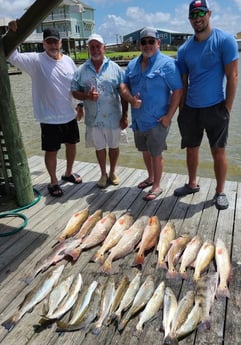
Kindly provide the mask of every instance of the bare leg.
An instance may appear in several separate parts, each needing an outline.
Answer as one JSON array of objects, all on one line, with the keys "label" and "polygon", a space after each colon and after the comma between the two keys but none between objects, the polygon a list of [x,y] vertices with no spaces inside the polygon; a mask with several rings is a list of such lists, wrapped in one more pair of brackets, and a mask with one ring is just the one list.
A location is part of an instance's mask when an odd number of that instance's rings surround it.
[{"label": "bare leg", "polygon": [[66,167],[65,176],[70,176],[72,174],[72,170],[73,168],[74,162],[76,155],[76,144],[70,144],[66,143],[65,145],[66,151]]},{"label": "bare leg", "polygon": [[193,188],[197,186],[196,175],[197,177],[197,170],[199,162],[199,146],[192,148],[187,148],[186,153],[186,159],[188,172],[189,178],[189,183],[188,181],[189,186]]},{"label": "bare leg", "polygon": [[51,185],[55,185],[58,184],[58,180],[56,175],[57,161],[57,151],[45,151],[45,162],[46,168],[50,176],[50,183]]},{"label": "bare leg", "polygon": [[217,148],[211,150],[214,161],[214,171],[216,179],[217,184],[216,188],[216,192],[218,193],[222,193],[224,189],[225,180],[226,178],[227,168],[227,164],[226,153],[225,148]]},{"label": "bare leg", "polygon": [[115,173],[116,165],[118,160],[119,154],[119,147],[117,148],[109,148],[109,152],[110,168],[110,176],[111,176]]},{"label": "bare leg", "polygon": [[154,181],[154,173],[152,163],[152,158],[149,152],[147,151],[143,151],[142,153],[144,162],[147,170],[148,176],[147,180],[151,182]]},{"label": "bare leg", "polygon": [[152,165],[154,177],[153,185],[151,189],[152,192],[159,192],[160,190],[160,183],[162,175],[163,169],[163,158],[160,154],[159,156],[151,157],[152,163]]},{"label": "bare leg", "polygon": [[106,149],[101,149],[103,150],[96,150],[96,156],[100,167],[101,173],[102,176],[106,176]]}]

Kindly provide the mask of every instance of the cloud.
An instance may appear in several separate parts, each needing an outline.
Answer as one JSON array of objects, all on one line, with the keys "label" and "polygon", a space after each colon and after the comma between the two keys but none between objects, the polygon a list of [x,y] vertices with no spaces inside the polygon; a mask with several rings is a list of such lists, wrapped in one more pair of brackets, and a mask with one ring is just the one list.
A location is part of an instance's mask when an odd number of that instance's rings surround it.
[{"label": "cloud", "polygon": [[0,0],[0,13],[4,13],[4,16],[7,16],[14,19],[23,15],[25,11],[26,8],[32,5],[35,1],[33,0],[15,0],[11,1],[7,0]]}]

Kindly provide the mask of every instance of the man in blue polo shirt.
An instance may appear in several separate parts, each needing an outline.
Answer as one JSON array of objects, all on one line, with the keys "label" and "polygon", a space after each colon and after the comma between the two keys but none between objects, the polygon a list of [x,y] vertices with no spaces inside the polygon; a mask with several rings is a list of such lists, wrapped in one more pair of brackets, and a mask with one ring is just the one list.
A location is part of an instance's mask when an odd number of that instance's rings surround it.
[{"label": "man in blue polo shirt", "polygon": [[146,166],[148,176],[145,180],[139,183],[138,187],[144,189],[150,186],[151,188],[143,199],[147,201],[156,199],[162,191],[160,184],[163,168],[163,160],[162,153],[166,148],[166,139],[172,118],[179,104],[182,93],[182,83],[180,74],[174,59],[165,55],[160,52],[160,40],[155,29],[150,27],[146,27],[140,33],[140,49],[142,54],[137,58],[133,59],[127,66],[124,79],[124,83],[121,84],[121,93],[123,98],[131,104],[132,120],[132,126],[136,148],[142,152],[144,162]]},{"label": "man in blue polo shirt", "polygon": [[179,48],[177,62],[182,76],[184,87],[184,91],[180,107],[180,113],[178,117],[179,128],[182,136],[181,147],[186,149],[187,164],[189,179],[188,183],[174,191],[174,195],[179,197],[198,192],[200,188],[197,182],[197,172],[199,157],[199,148],[203,137],[204,131],[206,131],[214,163],[214,171],[216,179],[216,192],[213,201],[218,209],[226,209],[229,205],[226,195],[223,193],[227,169],[227,162],[225,148],[227,143],[229,120],[238,80],[238,50],[236,41],[232,35],[217,28],[212,28],[210,22],[211,12],[206,0],[195,0],[190,3],[189,10],[189,19],[195,34]]}]

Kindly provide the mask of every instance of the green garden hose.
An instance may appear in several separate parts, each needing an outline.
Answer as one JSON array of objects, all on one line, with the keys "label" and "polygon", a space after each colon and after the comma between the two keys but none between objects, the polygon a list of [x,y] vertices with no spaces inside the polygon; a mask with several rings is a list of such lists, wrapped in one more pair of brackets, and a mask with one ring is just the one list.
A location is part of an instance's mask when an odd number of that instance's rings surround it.
[{"label": "green garden hose", "polygon": [[37,195],[34,200],[30,203],[24,206],[10,211],[2,212],[0,214],[0,218],[13,217],[18,217],[23,219],[23,222],[20,227],[18,227],[13,230],[9,232],[3,233],[1,234],[0,232],[0,237],[3,237],[12,235],[18,232],[24,228],[25,228],[28,222],[28,219],[24,214],[20,213],[19,212],[25,209],[29,208],[34,205],[40,200],[41,196],[41,194],[35,189],[33,189],[36,195]]}]

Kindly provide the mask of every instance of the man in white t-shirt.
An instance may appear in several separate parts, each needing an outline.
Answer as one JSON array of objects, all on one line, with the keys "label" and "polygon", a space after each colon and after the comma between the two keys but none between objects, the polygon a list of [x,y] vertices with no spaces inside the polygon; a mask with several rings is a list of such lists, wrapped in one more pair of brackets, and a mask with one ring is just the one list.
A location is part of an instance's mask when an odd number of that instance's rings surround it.
[{"label": "man in white t-shirt", "polygon": [[[26,53],[20,53],[16,50],[9,56],[8,61],[22,70],[29,74],[32,80],[32,91],[34,115],[36,120],[40,123],[42,144],[42,150],[45,151],[45,164],[50,177],[50,182],[48,185],[48,191],[52,196],[59,197],[63,195],[63,191],[59,185],[56,173],[57,165],[57,154],[63,142],[66,147],[66,168],[65,173],[62,177],[62,180],[78,184],[82,182],[81,177],[77,174],[72,172],[73,165],[76,155],[76,143],[79,142],[79,131],[77,122],[83,115],[83,104],[79,103],[76,108],[70,89],[72,77],[77,68],[72,59],[61,52],[62,44],[59,32],[52,28],[43,30],[43,44],[44,52],[38,53],[34,52]],[[9,30],[17,31],[17,21],[13,21],[9,23]]]}]

